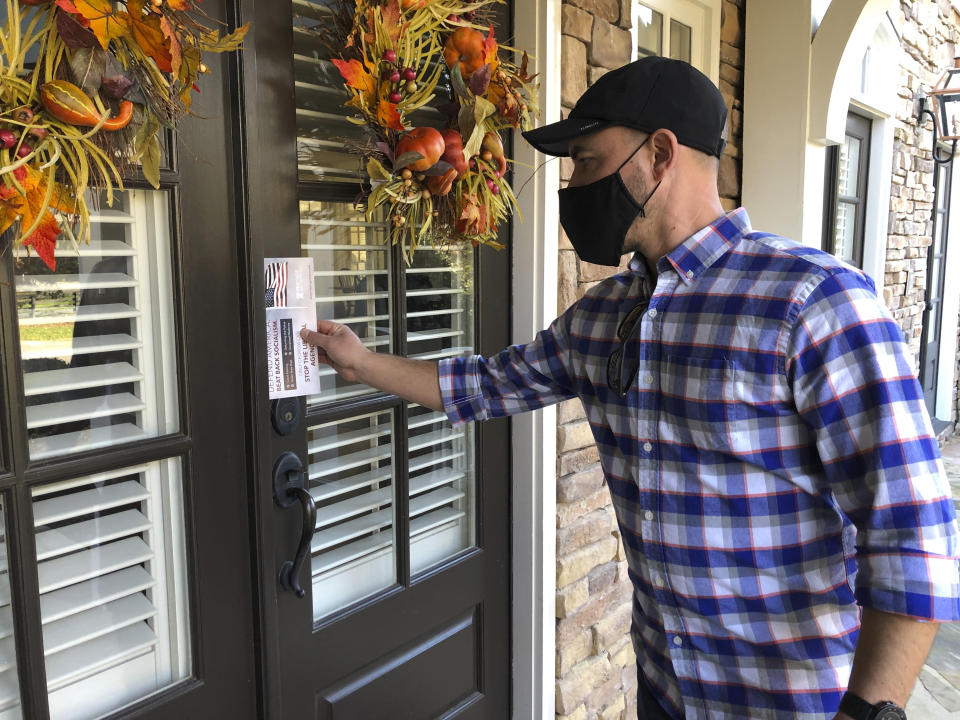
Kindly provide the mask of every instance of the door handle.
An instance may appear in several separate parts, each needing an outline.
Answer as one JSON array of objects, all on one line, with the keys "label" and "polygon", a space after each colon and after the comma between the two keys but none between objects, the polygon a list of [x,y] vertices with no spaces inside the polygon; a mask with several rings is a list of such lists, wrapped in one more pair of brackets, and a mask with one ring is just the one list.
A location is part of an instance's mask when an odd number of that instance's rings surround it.
[{"label": "door handle", "polygon": [[310,549],[311,542],[316,526],[316,506],[312,496],[304,487],[306,472],[298,456],[291,452],[286,452],[280,456],[275,464],[273,477],[275,502],[282,508],[288,508],[299,502],[302,513],[301,535],[294,560],[284,562],[279,571],[279,583],[284,589],[292,591],[299,598],[305,597],[305,591],[301,586],[299,580],[300,571]]}]

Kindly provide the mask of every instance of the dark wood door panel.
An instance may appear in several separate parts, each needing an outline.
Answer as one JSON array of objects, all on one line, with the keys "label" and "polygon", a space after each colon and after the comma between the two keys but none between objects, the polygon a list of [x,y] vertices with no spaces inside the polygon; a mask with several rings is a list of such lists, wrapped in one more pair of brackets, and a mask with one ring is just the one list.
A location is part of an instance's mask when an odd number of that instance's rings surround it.
[{"label": "dark wood door panel", "polygon": [[318,693],[316,720],[390,719],[429,720],[448,714],[449,709],[466,705],[480,693],[481,626],[479,607],[439,625],[413,643],[397,649]]},{"label": "dark wood door panel", "polygon": [[[438,618],[450,617],[470,611],[489,584],[485,583],[483,571],[484,562],[482,550],[446,568],[442,571],[413,585],[402,592],[378,600],[348,618],[338,621],[314,634],[311,644],[313,650],[315,672],[321,677],[340,678],[367,664],[371,657],[385,657],[395,648],[406,645],[436,625]],[[364,634],[362,642],[358,642],[357,627],[377,629]],[[502,589],[503,603],[508,600],[509,587]]]}]

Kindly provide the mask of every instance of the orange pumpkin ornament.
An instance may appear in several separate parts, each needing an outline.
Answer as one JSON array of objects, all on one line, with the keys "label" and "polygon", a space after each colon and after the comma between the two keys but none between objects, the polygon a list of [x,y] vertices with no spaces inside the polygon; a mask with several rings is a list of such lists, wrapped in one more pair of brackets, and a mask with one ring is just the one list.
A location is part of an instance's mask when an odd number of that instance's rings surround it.
[{"label": "orange pumpkin ornament", "polygon": [[[40,89],[41,101],[47,111],[57,119],[74,125],[92,127],[99,124],[102,117],[91,99],[81,88],[67,81],[57,80],[42,85]],[[116,116],[103,122],[101,129],[115,131],[126,127],[133,115],[133,102],[124,99]]]},{"label": "orange pumpkin ornament", "polygon": [[497,47],[496,41],[491,37],[487,38],[478,30],[467,27],[460,27],[447,38],[444,48],[444,59],[448,68],[452,68],[455,63],[459,65],[460,73],[464,80],[468,80],[474,72],[487,63],[489,57],[491,64],[495,62]]},{"label": "orange pumpkin ornament", "polygon": [[440,158],[444,151],[444,139],[439,131],[431,127],[417,127],[402,135],[395,146],[395,157],[399,158],[407,152],[419,152],[423,158],[404,166],[415,172],[422,172],[433,166]]}]

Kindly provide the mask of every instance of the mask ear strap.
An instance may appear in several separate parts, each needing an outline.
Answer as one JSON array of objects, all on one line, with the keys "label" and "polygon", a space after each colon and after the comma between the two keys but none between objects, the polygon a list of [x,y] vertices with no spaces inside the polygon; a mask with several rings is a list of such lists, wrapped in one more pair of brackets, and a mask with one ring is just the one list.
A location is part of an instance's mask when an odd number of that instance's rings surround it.
[{"label": "mask ear strap", "polygon": [[641,218],[646,218],[645,209],[647,204],[661,184],[662,180],[656,184],[656,185],[644,201],[640,206],[639,214]]},{"label": "mask ear strap", "polygon": [[616,172],[618,173],[635,155],[646,143],[650,138],[650,134],[645,139],[631,154],[617,169]]}]

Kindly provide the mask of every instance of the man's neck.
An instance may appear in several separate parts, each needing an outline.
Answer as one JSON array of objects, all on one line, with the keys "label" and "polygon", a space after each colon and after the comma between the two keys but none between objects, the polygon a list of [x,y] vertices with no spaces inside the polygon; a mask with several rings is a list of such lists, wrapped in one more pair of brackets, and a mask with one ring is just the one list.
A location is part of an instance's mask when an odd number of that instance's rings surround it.
[{"label": "man's neck", "polygon": [[659,259],[667,255],[693,235],[725,214],[717,196],[715,202],[702,203],[696,212],[669,212],[665,206],[659,210],[663,215],[660,222],[641,243],[639,250],[647,261],[647,265],[653,269],[653,277],[656,277],[656,264]]}]

